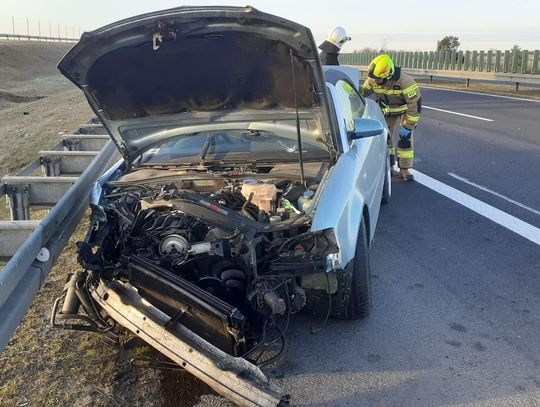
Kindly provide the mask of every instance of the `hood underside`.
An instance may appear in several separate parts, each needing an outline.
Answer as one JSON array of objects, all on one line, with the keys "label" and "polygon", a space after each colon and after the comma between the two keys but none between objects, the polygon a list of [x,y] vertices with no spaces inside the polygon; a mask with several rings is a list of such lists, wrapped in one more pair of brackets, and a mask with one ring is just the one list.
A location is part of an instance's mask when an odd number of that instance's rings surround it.
[{"label": "hood underside", "polygon": [[122,150],[125,158],[133,159],[152,146],[160,142],[160,137],[149,137],[146,131],[144,140],[137,139],[137,132],[122,133],[124,128],[147,128],[149,123],[159,132],[161,118],[170,126],[177,119],[181,126],[208,123],[232,113],[242,111],[259,111],[283,113],[293,113],[296,107],[316,120],[323,135],[329,126],[327,107],[324,101],[325,85],[312,33],[305,27],[281,18],[260,12],[250,7],[180,7],[126,19],[85,34],[60,62],[57,68],[69,79],[84,91],[93,109]]}]

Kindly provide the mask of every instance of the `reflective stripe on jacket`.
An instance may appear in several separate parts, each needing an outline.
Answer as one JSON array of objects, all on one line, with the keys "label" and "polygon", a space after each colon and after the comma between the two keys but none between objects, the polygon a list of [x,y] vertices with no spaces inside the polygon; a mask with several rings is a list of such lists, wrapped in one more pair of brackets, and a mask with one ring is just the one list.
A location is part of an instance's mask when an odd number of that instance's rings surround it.
[{"label": "reflective stripe on jacket", "polygon": [[421,92],[415,80],[409,75],[401,71],[401,67],[396,67],[395,72],[391,79],[380,85],[376,84],[374,79],[368,78],[363,84],[361,88],[363,96],[368,96],[372,94],[376,94],[379,104],[385,115],[396,115],[406,113],[403,122],[403,126],[411,130],[415,128],[420,118],[421,108]]}]

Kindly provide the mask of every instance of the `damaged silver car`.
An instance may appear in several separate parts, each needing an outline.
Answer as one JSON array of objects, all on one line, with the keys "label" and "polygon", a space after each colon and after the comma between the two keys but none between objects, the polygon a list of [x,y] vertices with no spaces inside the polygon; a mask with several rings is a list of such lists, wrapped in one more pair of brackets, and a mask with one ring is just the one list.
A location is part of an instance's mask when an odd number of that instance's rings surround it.
[{"label": "damaged silver car", "polygon": [[289,399],[259,369],[276,358],[284,347],[291,316],[305,309],[326,318],[358,319],[369,315],[370,301],[369,246],[373,237],[381,203],[390,199],[390,164],[386,143],[388,131],[378,105],[358,95],[358,71],[345,67],[321,67],[312,33],[304,26],[246,7],[182,7],[125,19],[84,35],[58,65],[61,72],[83,90],[93,110],[117,146],[123,158],[97,182],[90,197],[91,225],[85,240],[77,244],[82,271],[72,275],[52,314],[56,326],[113,334],[128,329],[233,402],[247,406],[287,405]]}]

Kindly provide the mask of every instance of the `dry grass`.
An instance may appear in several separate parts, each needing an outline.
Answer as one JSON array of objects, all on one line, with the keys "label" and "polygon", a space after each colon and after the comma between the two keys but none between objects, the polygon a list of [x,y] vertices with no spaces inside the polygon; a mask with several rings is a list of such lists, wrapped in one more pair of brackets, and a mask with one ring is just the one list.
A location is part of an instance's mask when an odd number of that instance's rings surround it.
[{"label": "dry grass", "polygon": [[[57,330],[51,327],[49,321],[53,300],[61,294],[67,275],[79,268],[76,258],[75,242],[82,239],[89,225],[85,219],[78,227],[5,350],[0,355],[0,406],[123,406],[127,405],[148,406],[162,405],[160,379],[160,373],[153,370],[132,368],[129,361],[134,357],[148,355],[151,351],[146,345],[140,345],[127,349],[105,342],[103,337],[97,334]],[[36,158],[38,151],[52,147],[60,138],[58,132],[65,129],[74,129],[91,116],[90,110],[79,91],[69,91],[43,99],[0,110],[0,141],[3,147],[0,153],[0,174],[13,173]],[[9,210],[3,201],[0,205],[0,219],[9,219]],[[46,215],[46,211],[32,211],[32,218],[39,219]]]},{"label": "dry grass", "polygon": [[20,168],[36,159],[39,151],[48,149],[61,140],[60,132],[66,130],[73,130],[80,124],[86,122],[93,114],[81,92],[76,89],[65,92],[27,103],[16,105],[12,107],[0,110],[0,141],[2,145],[0,152],[0,175],[13,174]]},{"label": "dry grass", "polygon": [[79,226],[34,301],[30,309],[5,350],[0,356],[0,406],[120,406],[129,405],[154,406],[162,404],[160,393],[158,372],[151,370],[140,370],[132,367],[129,362],[131,358],[144,355],[150,351],[144,344],[128,349],[106,342],[102,335],[58,330],[50,326],[49,321],[50,312],[54,298],[60,295],[68,273],[73,272],[79,268],[76,260],[75,241],[82,239],[88,226],[88,222],[84,221]]}]

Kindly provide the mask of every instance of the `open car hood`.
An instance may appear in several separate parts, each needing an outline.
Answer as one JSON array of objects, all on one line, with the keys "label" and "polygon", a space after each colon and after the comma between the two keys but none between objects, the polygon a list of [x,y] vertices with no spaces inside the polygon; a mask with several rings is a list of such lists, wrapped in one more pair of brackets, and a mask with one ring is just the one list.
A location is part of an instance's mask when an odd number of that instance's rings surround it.
[{"label": "open car hood", "polygon": [[[129,18],[83,34],[80,41],[63,57],[58,66],[59,70],[84,92],[92,108],[116,143],[125,159],[130,162],[150,148],[166,140],[191,133],[185,129],[193,126],[193,132],[212,129],[214,125],[223,128],[257,128],[257,122],[263,125],[276,124],[295,130],[285,132],[284,137],[296,138],[296,106],[301,118],[300,126],[306,137],[313,137],[312,142],[320,142],[323,149],[333,145],[329,108],[326,99],[325,83],[313,37],[309,29],[293,22],[261,12],[251,7],[180,7]],[[183,129],[177,135],[175,129]]]}]

